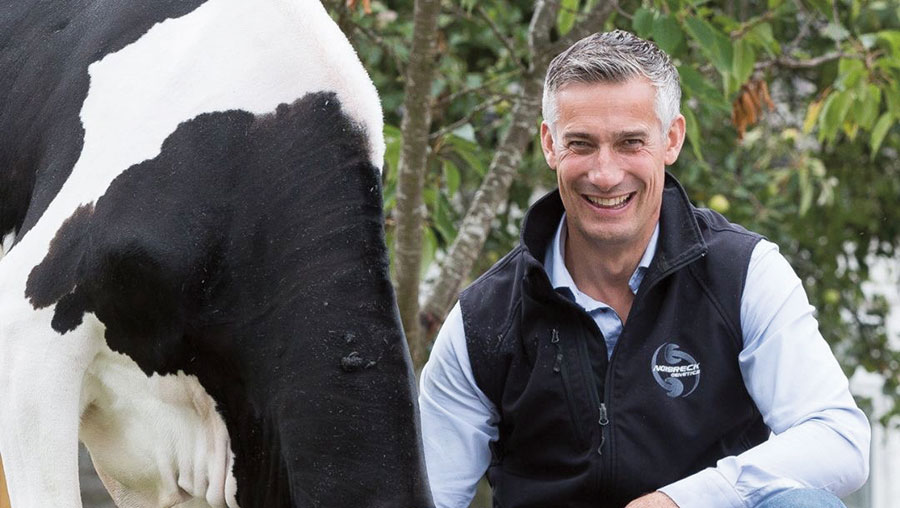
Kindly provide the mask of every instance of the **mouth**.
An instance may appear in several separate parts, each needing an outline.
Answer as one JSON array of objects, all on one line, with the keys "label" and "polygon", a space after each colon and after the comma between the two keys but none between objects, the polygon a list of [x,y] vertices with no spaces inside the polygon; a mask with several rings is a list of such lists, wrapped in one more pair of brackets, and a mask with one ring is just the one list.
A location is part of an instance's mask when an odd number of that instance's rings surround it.
[{"label": "mouth", "polygon": [[624,208],[633,198],[636,194],[636,192],[632,192],[630,193],[608,198],[603,198],[585,195],[582,195],[585,199],[595,207],[607,210],[614,210]]}]

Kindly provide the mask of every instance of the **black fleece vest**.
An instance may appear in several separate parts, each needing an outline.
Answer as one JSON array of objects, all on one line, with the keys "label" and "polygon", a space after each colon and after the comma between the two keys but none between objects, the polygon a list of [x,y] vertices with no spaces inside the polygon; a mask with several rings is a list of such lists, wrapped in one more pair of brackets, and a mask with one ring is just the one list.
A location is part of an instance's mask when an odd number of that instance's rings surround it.
[{"label": "black fleece vest", "polygon": [[741,452],[765,440],[769,433],[743,383],[737,358],[742,348],[740,302],[750,256],[760,237],[708,210],[693,208],[676,179],[666,174],[657,251],[637,293],[624,328],[609,362],[602,334],[588,313],[553,289],[542,265],[547,245],[551,241],[564,209],[556,190],[535,203],[524,219],[521,244],[462,293],[460,300],[470,360],[477,385],[499,408],[499,441],[492,445],[493,460],[488,473],[494,492],[494,507],[621,507],[636,497],[713,465],[720,458]]}]

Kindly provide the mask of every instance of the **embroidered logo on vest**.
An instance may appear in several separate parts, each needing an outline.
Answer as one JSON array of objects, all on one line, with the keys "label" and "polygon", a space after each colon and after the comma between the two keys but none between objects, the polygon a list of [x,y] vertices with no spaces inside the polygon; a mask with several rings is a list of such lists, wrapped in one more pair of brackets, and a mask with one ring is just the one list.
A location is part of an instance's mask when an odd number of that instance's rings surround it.
[{"label": "embroidered logo on vest", "polygon": [[680,350],[678,344],[664,343],[654,352],[651,362],[651,372],[655,380],[666,392],[669,397],[687,397],[698,387],[700,378],[700,364],[688,353]]}]

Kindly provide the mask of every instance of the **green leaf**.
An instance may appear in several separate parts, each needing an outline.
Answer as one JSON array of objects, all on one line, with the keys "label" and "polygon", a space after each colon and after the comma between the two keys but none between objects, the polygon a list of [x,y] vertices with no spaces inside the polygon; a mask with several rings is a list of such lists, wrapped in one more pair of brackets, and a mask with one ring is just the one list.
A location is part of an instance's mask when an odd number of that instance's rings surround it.
[{"label": "green leaf", "polygon": [[481,149],[479,145],[454,135],[447,136],[448,143],[453,149],[453,151],[461,157],[471,169],[475,171],[481,178],[486,174],[486,165],[479,153]]},{"label": "green leaf", "polygon": [[423,202],[429,209],[433,209],[436,205],[439,193],[435,187],[431,186],[427,186],[423,188],[422,199],[423,197]]},{"label": "green leaf", "polygon": [[780,46],[774,35],[772,27],[769,23],[761,23],[752,27],[745,36],[746,39],[764,48],[770,55],[774,56],[780,53]]},{"label": "green leaf", "polygon": [[445,182],[446,182],[447,192],[451,196],[456,194],[459,188],[461,180],[459,169],[456,166],[452,161],[448,159],[443,160],[442,168]]},{"label": "green leaf", "polygon": [[671,56],[675,54],[677,50],[684,40],[684,35],[676,19],[671,15],[663,15],[656,18],[653,24],[653,35],[654,39],[661,49]]},{"label": "green leaf", "polygon": [[858,107],[856,108],[855,117],[859,125],[865,129],[870,129],[876,120],[879,112],[882,94],[880,88],[872,84],[868,84],[865,89],[865,92],[858,101]]},{"label": "green leaf", "polygon": [[821,35],[831,39],[839,42],[844,40],[848,38],[851,33],[845,28],[841,25],[833,22],[828,24],[825,28],[820,31]]},{"label": "green leaf", "polygon": [[579,0],[562,0],[557,18],[557,28],[560,34],[564,35],[569,32],[574,25],[579,5]]},{"label": "green leaf", "polygon": [[735,78],[731,72],[722,75],[723,81],[723,87],[725,90],[727,95],[730,96],[739,90],[741,85]]},{"label": "green leaf", "polygon": [[634,13],[632,21],[632,27],[638,37],[648,38],[652,30],[654,21],[655,13],[648,9],[641,7]]},{"label": "green leaf", "polygon": [[808,0],[808,3],[822,14],[830,18],[832,13],[831,10],[831,0]]},{"label": "green leaf", "polygon": [[694,113],[689,107],[682,107],[682,113],[685,118],[688,141],[691,143],[692,150],[695,156],[698,160],[703,161],[701,146],[702,146],[702,138],[698,122]]},{"label": "green leaf", "polygon": [[703,103],[714,107],[729,114],[732,108],[721,91],[710,83],[695,69],[687,65],[681,65],[678,70],[684,90],[691,96],[697,99]]},{"label": "green leaf", "polygon": [[870,144],[871,148],[870,159],[874,159],[885,137],[893,123],[893,119],[890,113],[883,113],[873,128],[870,140]]},{"label": "green leaf", "polygon": [[749,41],[741,39],[736,42],[734,47],[733,70],[733,75],[736,81],[739,85],[745,83],[753,73],[756,58],[755,53]]},{"label": "green leaf", "polygon": [[808,171],[801,171],[798,175],[798,181],[801,197],[798,211],[800,216],[804,216],[811,206],[813,197],[813,187],[810,181]]},{"label": "green leaf", "polygon": [[597,4],[600,0],[586,0],[583,5],[582,10],[583,13],[587,13],[591,11]]},{"label": "green leaf", "polygon": [[857,85],[866,72],[865,67],[862,61],[854,59],[841,58],[839,61],[837,78],[835,82],[835,87],[840,90],[847,90],[851,89]]},{"label": "green leaf", "polygon": [[896,30],[884,30],[877,33],[877,40],[884,43],[895,57],[900,57],[900,31]]},{"label": "green leaf", "polygon": [[435,227],[440,234],[446,245],[452,243],[456,236],[457,232],[452,219],[452,207],[444,194],[441,194],[436,205],[433,217]]},{"label": "green leaf", "polygon": [[723,75],[730,74],[732,69],[732,46],[729,38],[723,33],[704,20],[696,17],[689,17],[685,21],[687,31],[690,36],[697,41],[703,53]]},{"label": "green leaf", "polygon": [[420,273],[420,279],[424,278],[425,275],[435,257],[438,245],[438,241],[433,229],[429,227],[424,228],[423,241],[423,249]]},{"label": "green leaf", "polygon": [[401,129],[385,123],[383,130],[385,141],[385,163],[391,174],[395,174],[398,166],[402,141]]},{"label": "green leaf", "polygon": [[894,86],[889,86],[882,90],[886,100],[888,111],[896,118],[900,119],[900,89]]},{"label": "green leaf", "polygon": [[824,97],[823,99],[813,102],[809,105],[803,125],[803,132],[807,134],[811,132],[818,119],[821,112],[826,101]]},{"label": "green leaf", "polygon": [[824,104],[820,119],[820,126],[819,141],[825,140],[832,141],[835,137],[839,128],[841,127],[849,109],[853,102],[853,97],[850,92],[844,91],[831,94]]}]

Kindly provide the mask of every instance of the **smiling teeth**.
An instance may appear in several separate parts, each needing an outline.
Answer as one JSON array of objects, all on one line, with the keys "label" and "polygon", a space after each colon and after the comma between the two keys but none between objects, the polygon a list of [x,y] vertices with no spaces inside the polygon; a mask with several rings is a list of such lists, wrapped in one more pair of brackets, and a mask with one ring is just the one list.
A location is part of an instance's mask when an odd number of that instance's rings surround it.
[{"label": "smiling teeth", "polygon": [[622,196],[607,199],[588,196],[586,197],[589,201],[598,206],[607,207],[612,207],[619,206],[629,199],[630,193]]}]

